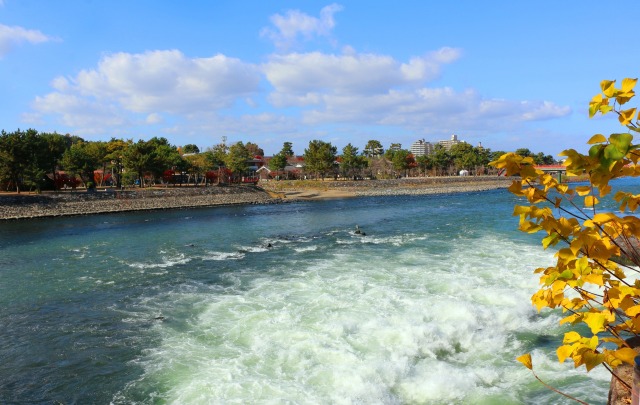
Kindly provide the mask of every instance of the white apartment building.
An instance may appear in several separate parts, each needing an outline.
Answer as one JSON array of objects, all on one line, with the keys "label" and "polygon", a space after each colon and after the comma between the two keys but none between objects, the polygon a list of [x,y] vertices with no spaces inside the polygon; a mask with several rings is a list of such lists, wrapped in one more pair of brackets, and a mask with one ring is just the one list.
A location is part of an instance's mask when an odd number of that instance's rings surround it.
[{"label": "white apartment building", "polygon": [[463,143],[464,141],[459,141],[457,135],[453,134],[450,140],[442,140],[437,143],[441,145],[447,150],[447,151],[451,149],[451,147],[457,144]]},{"label": "white apartment building", "polygon": [[433,146],[434,145],[429,142],[427,142],[424,139],[418,140],[411,145],[410,152],[415,156],[425,156],[431,154],[433,151]]}]

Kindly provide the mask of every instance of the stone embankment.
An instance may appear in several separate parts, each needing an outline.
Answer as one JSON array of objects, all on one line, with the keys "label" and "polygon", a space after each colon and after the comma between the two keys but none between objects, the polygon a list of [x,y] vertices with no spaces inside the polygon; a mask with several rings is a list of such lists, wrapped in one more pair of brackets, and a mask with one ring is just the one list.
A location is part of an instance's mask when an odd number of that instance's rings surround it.
[{"label": "stone embankment", "polygon": [[471,177],[442,177],[408,178],[385,180],[362,180],[358,181],[342,180],[335,181],[331,180],[323,181],[303,182],[287,181],[260,183],[264,188],[276,192],[289,192],[300,191],[304,186],[308,190],[326,190],[340,191],[353,196],[414,195],[459,193],[491,190],[509,187],[513,181],[513,178],[487,176]]},{"label": "stone embankment", "polygon": [[369,187],[354,190],[356,195],[361,196],[394,195],[409,195],[442,194],[483,191],[504,188],[508,188],[514,179],[491,177],[440,177],[433,178],[390,180],[382,180],[376,181]]},{"label": "stone embankment", "polygon": [[225,186],[215,186],[203,188],[184,187],[118,191],[110,189],[91,192],[80,191],[76,192],[45,193],[40,195],[26,194],[0,195],[0,220],[80,215],[145,210],[154,210],[242,204],[261,204],[310,199],[340,198],[362,196],[379,196],[439,194],[483,191],[508,187],[513,179],[488,177],[445,177],[396,179],[392,180],[330,181],[272,181],[261,183],[261,187],[243,185]]},{"label": "stone embankment", "polygon": [[48,193],[37,195],[24,194],[0,195],[0,220],[7,219],[15,219],[95,214],[143,210],[154,210],[224,205],[247,204],[260,204],[278,202],[265,191],[253,186],[240,186],[218,187],[214,186],[205,188],[172,188],[117,191],[109,189],[92,192],[79,191],[75,192]]}]

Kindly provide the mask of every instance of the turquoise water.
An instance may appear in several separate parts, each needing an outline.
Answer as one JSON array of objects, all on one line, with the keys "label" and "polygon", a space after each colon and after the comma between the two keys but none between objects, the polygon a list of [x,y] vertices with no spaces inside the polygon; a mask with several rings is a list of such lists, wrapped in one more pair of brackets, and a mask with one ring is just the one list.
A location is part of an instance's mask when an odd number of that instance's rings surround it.
[{"label": "turquoise water", "polygon": [[[375,197],[275,205],[214,208],[107,215],[0,223],[0,403],[191,404],[231,403],[362,404],[472,404],[572,403],[541,386],[514,358],[531,350],[536,371],[546,382],[591,403],[605,403],[610,378],[605,369],[586,372],[558,362],[554,351],[564,330],[558,326],[559,313],[537,313],[528,300],[538,285],[532,269],[553,263],[553,252],[542,251],[536,238],[516,232],[517,220],[510,215],[517,198],[502,191],[439,196]],[[353,233],[356,223],[367,235]]]}]

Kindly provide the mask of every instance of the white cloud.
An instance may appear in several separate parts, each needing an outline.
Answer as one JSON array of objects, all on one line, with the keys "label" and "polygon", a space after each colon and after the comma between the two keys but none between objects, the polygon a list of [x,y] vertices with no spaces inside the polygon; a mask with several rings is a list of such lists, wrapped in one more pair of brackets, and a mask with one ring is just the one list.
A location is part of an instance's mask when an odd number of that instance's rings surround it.
[{"label": "white cloud", "polygon": [[307,53],[292,53],[284,55],[274,55],[268,63],[264,65],[264,72],[275,90],[270,99],[277,105],[307,105],[319,102],[320,94],[369,94],[384,93],[393,88],[409,85],[413,86],[422,84],[437,77],[443,64],[452,62],[459,57],[461,51],[451,48],[445,48],[422,57],[413,58],[407,63],[401,63],[389,56],[372,54],[357,54],[350,48],[346,48],[347,53],[342,55],[334,55],[317,52]]},{"label": "white cloud", "polygon": [[0,24],[0,58],[1,58],[11,51],[16,46],[25,43],[37,44],[54,40],[54,39],[37,30],[31,30],[16,26],[9,26]]},{"label": "white cloud", "polygon": [[274,88],[268,99],[276,107],[297,107],[302,109],[302,121],[308,125],[320,125],[338,123],[357,125],[379,125],[394,126],[421,132],[425,129],[447,133],[453,131],[498,128],[513,128],[527,121],[537,121],[565,116],[571,113],[571,109],[546,101],[532,101],[485,99],[473,89],[457,91],[450,87],[433,88],[426,85],[440,76],[443,66],[457,60],[461,55],[461,50],[445,47],[420,57],[411,58],[408,62],[401,62],[389,56],[374,54],[358,54],[352,47],[345,47],[342,56],[317,52],[274,55],[263,67],[266,77]]},{"label": "white cloud", "polygon": [[184,113],[189,111],[215,109],[229,106],[238,98],[254,92],[257,88],[260,78],[258,70],[252,65],[220,54],[209,58],[188,58],[178,50],[154,51],[141,54],[118,53],[104,57],[99,63],[97,69],[81,71],[73,81],[76,91],[80,94],[119,103],[126,110],[143,113],[161,111],[171,113]]},{"label": "white cloud", "polygon": [[334,3],[321,9],[319,18],[308,15],[298,10],[289,10],[284,15],[278,14],[273,15],[270,19],[275,28],[265,28],[261,31],[261,35],[272,40],[277,47],[281,49],[286,49],[294,45],[300,35],[307,40],[317,36],[324,37],[329,37],[335,25],[335,21],[333,15],[337,12],[343,10],[342,6]]},{"label": "white cloud", "polygon": [[[309,136],[321,136],[328,126],[340,126],[343,136],[351,137],[363,127],[394,128],[420,136],[475,133],[513,132],[529,122],[563,117],[571,113],[570,108],[547,101],[487,99],[475,90],[430,86],[446,65],[459,59],[462,51],[452,48],[444,48],[402,62],[388,55],[359,53],[347,46],[340,55],[319,52],[276,54],[261,67],[219,54],[209,58],[188,58],[179,51],[152,51],[140,54],[118,53],[104,56],[95,68],[83,70],[74,77],[57,77],[50,84],[55,91],[35,99],[32,113],[24,116],[34,123],[52,117],[78,134],[139,135],[151,128],[180,137],[205,138],[202,143],[213,145],[224,135],[242,134],[248,140],[280,146],[284,137],[304,143]],[[270,85],[266,103],[262,96],[260,83]]]},{"label": "white cloud", "polygon": [[77,129],[82,133],[94,133],[99,132],[106,126],[116,127],[130,125],[131,123],[118,109],[111,105],[99,103],[86,98],[71,94],[55,93],[51,93],[42,97],[37,97],[33,103],[33,107],[37,113],[30,115],[32,120],[42,119],[43,115],[55,114],[63,125]]},{"label": "white cloud", "polygon": [[145,120],[147,124],[156,124],[163,123],[164,121],[163,117],[159,114],[155,113],[152,113],[148,115]]},{"label": "white cloud", "polygon": [[93,118],[94,125],[110,126],[119,124],[113,117],[124,117],[145,113],[143,120],[149,123],[158,123],[162,113],[179,115],[219,109],[231,106],[238,99],[243,99],[257,90],[261,75],[256,67],[234,58],[218,55],[208,58],[188,58],[177,50],[167,51],[154,51],[141,54],[118,53],[103,57],[95,69],[82,70],[75,78],[56,77],[52,82],[52,87],[57,91],[35,99],[33,108],[41,114],[59,116],[64,124],[69,126],[76,116],[76,124],[83,125]]}]

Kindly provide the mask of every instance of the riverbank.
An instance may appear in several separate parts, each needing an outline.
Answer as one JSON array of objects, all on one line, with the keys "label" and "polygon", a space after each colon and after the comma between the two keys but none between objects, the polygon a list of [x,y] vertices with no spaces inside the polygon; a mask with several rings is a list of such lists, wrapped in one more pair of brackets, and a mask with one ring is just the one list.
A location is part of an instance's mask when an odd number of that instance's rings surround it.
[{"label": "riverbank", "polygon": [[261,182],[260,186],[273,194],[289,200],[302,200],[344,198],[364,196],[409,195],[442,194],[483,191],[510,187],[513,179],[509,178],[489,176],[485,177],[441,177],[407,178],[388,180],[370,180],[352,181],[348,180],[330,181],[277,181]]},{"label": "riverbank", "polygon": [[174,209],[245,204],[264,204],[286,202],[300,200],[315,200],[356,197],[363,196],[441,194],[481,191],[508,187],[511,183],[510,179],[491,177],[439,177],[435,178],[413,178],[392,180],[332,181],[277,181],[261,182],[258,187],[244,185],[201,187],[176,187],[126,190],[120,191],[109,189],[92,192],[81,191],[35,194],[0,194],[0,220],[83,215],[132,211]]},{"label": "riverbank", "polygon": [[0,195],[0,220],[83,215],[133,211],[174,209],[245,204],[262,204],[279,202],[279,199],[273,197],[262,189],[252,186],[238,186],[220,187],[216,186],[203,188],[153,188],[149,189],[117,191],[110,189],[88,192],[83,191],[35,194],[19,194]]}]

